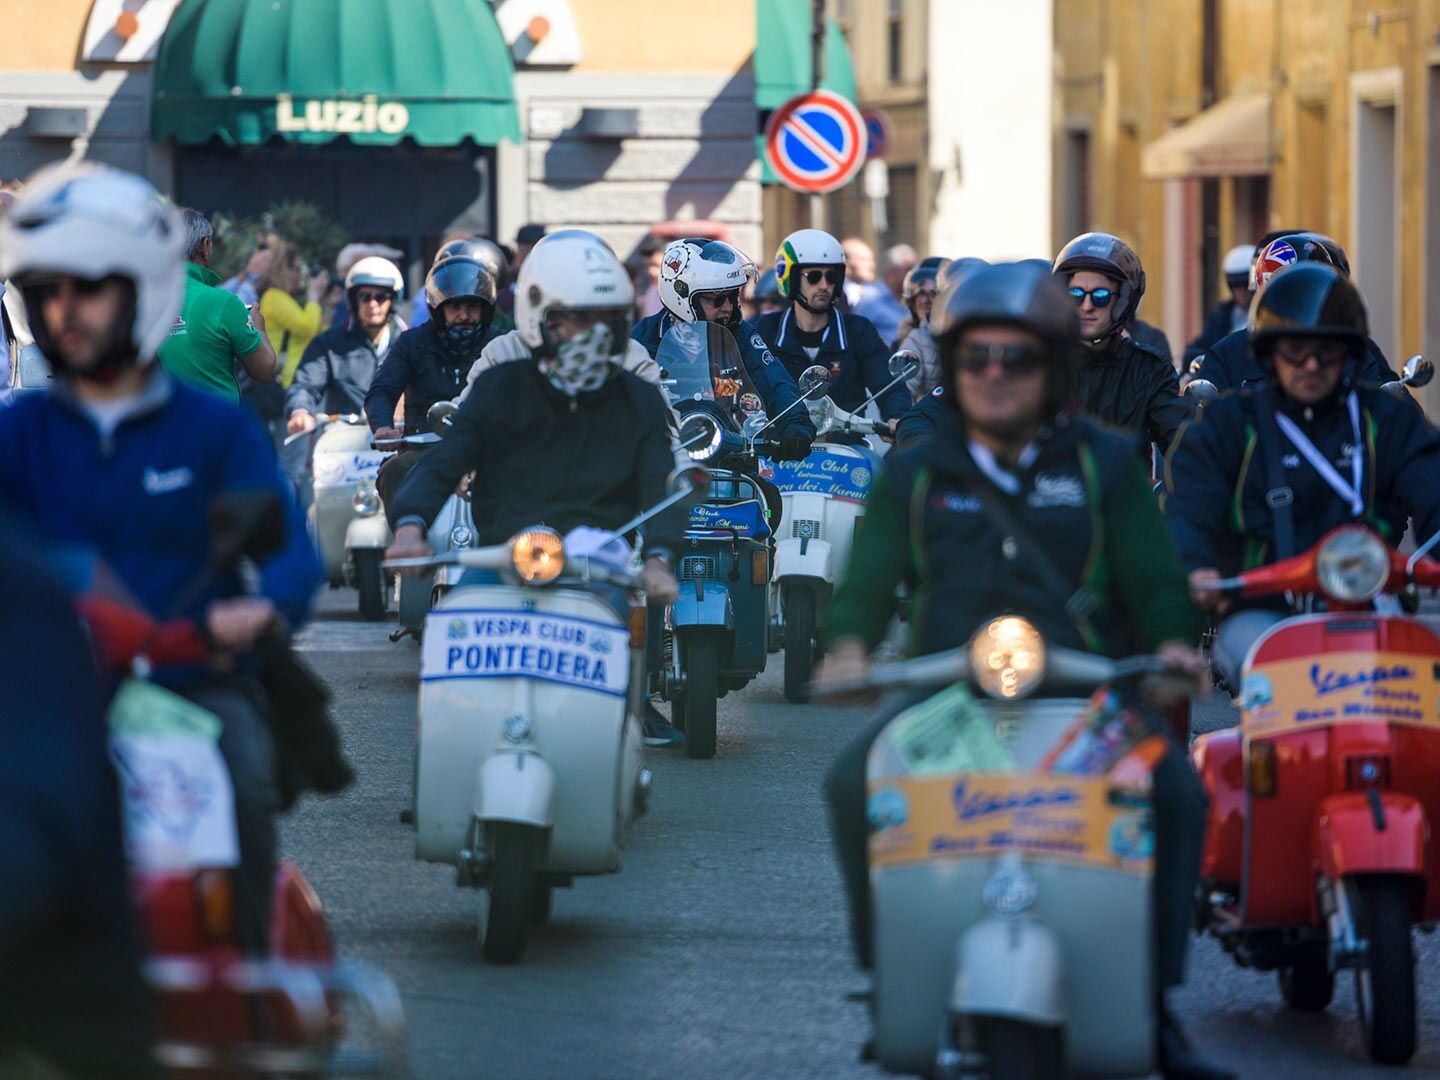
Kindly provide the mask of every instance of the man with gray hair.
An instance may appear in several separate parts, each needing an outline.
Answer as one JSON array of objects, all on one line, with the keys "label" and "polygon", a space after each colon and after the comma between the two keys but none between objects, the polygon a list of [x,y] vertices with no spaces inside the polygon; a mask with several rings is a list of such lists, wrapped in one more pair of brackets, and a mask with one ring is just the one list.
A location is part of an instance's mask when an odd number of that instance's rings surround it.
[{"label": "man with gray hair", "polygon": [[241,397],[235,374],[236,361],[255,382],[274,382],[277,371],[276,357],[264,331],[264,321],[258,305],[248,310],[238,297],[220,287],[220,276],[209,268],[213,247],[213,231],[207,217],[196,209],[180,208],[186,232],[186,288],[182,310],[158,355],[162,366],[180,381],[238,403]]},{"label": "man with gray hair", "polygon": [[910,314],[902,299],[903,283],[906,276],[918,261],[914,248],[907,244],[897,244],[885,250],[881,260],[881,279],[865,291],[852,308],[855,313],[870,320],[882,338],[892,349],[896,347],[901,322]]}]

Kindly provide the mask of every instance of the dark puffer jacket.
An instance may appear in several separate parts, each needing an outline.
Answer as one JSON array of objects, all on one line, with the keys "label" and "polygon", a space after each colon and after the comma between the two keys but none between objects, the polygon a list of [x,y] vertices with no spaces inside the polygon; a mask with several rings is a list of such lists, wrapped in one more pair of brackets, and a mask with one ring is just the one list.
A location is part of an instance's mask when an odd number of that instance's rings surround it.
[{"label": "dark puffer jacket", "polygon": [[1085,414],[1104,423],[1124,430],[1167,449],[1180,425],[1189,417],[1189,409],[1180,396],[1177,373],[1170,361],[1148,345],[1124,335],[1116,335],[1101,349],[1084,351],[1079,368],[1080,405]]}]

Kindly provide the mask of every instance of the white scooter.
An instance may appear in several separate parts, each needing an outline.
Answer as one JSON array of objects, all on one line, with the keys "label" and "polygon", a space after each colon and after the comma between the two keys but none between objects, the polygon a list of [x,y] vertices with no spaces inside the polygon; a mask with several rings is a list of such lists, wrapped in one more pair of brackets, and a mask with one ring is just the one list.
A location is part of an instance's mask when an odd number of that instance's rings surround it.
[{"label": "white scooter", "polygon": [[[1165,745],[1151,717],[1131,705],[1133,696],[1105,688],[1162,670],[1154,656],[1118,660],[1046,645],[1038,631],[1023,618],[1002,615],[985,624],[965,648],[873,668],[869,680],[826,690],[946,688],[895,716],[872,745],[867,768],[870,879],[873,911],[875,1054],[887,1071],[947,1078],[1139,1077],[1155,1067],[1156,1038],[1151,885],[1154,842],[1150,773]],[[1024,698],[1043,686],[1046,693],[1098,691],[1091,697]]]},{"label": "white scooter", "polygon": [[674,478],[672,496],[613,533],[578,528],[565,538],[542,526],[524,530],[506,544],[385,563],[386,568],[457,566],[473,573],[442,598],[427,619],[422,649],[414,823],[417,859],[455,866],[458,885],[484,888],[478,928],[485,958],[511,964],[522,957],[531,928],[549,918],[553,887],[570,885],[575,876],[618,872],[627,830],[647,806],[651,777],[642,764],[640,717],[645,689],[645,602],[637,586],[635,554],[621,536],[708,482],[704,469],[693,469]]},{"label": "white scooter", "polygon": [[[385,576],[379,564],[392,538],[374,485],[384,454],[371,448],[370,432],[362,415],[319,415],[312,464],[313,501],[309,511],[311,531],[317,545],[325,577],[331,587],[350,586],[357,589],[361,617],[374,622],[384,618],[386,606]],[[300,432],[286,438],[286,444],[310,436],[311,432]]]}]

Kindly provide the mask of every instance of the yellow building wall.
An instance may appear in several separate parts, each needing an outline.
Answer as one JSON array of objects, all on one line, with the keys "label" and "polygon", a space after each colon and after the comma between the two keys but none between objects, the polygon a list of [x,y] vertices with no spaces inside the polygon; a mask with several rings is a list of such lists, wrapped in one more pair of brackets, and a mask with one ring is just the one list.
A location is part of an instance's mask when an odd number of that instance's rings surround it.
[{"label": "yellow building wall", "polygon": [[92,0],[0,0],[0,70],[33,70],[66,71],[75,69]]},{"label": "yellow building wall", "polygon": [[588,73],[617,72],[654,74],[734,72],[745,66],[754,50],[756,23],[753,4],[734,0],[700,6],[661,0],[569,0],[583,47],[583,59],[571,70]]}]

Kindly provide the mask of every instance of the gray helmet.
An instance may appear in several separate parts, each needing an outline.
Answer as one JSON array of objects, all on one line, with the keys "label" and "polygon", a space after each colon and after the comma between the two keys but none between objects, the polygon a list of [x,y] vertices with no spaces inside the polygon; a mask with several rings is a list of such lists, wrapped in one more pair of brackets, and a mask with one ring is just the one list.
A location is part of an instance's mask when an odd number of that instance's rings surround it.
[{"label": "gray helmet", "polygon": [[1079,350],[1079,322],[1076,307],[1066,290],[1049,274],[1049,268],[1023,263],[1005,263],[979,268],[956,283],[944,296],[938,324],[932,316],[932,332],[936,336],[945,387],[953,385],[953,349],[960,335],[969,327],[984,324],[1008,324],[1039,336],[1052,359],[1054,371],[1050,380],[1048,408],[1052,417],[1073,395]]},{"label": "gray helmet", "polygon": [[1146,275],[1137,253],[1126,242],[1111,234],[1100,232],[1089,232],[1076,237],[1064,247],[1054,261],[1053,272],[1057,277],[1065,277],[1080,270],[1092,270],[1117,280],[1119,284],[1111,328],[1105,336],[1116,333],[1135,317],[1146,286]]}]

